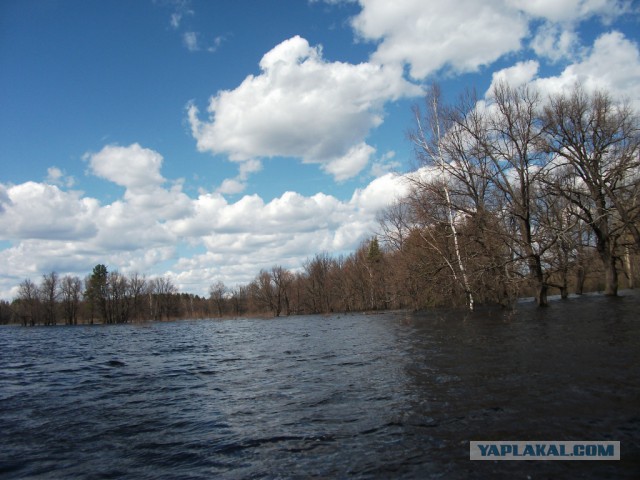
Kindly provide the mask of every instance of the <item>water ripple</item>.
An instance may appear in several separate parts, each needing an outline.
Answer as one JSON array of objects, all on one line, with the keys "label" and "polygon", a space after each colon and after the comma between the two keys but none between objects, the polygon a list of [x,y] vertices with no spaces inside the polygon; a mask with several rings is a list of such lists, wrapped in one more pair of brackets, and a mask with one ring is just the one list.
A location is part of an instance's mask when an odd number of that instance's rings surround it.
[{"label": "water ripple", "polygon": [[[321,316],[264,320],[200,321],[136,325],[39,328],[0,327],[0,441],[2,478],[393,478],[437,478],[540,477],[574,476],[584,478],[633,478],[640,469],[640,384],[640,296],[615,299],[592,297],[555,303],[543,312],[524,304],[516,316],[495,309],[473,313],[440,311],[419,315],[408,314]],[[573,462],[569,468],[564,462],[468,462],[468,442],[472,439],[518,439],[621,440],[624,461],[613,462]]]}]

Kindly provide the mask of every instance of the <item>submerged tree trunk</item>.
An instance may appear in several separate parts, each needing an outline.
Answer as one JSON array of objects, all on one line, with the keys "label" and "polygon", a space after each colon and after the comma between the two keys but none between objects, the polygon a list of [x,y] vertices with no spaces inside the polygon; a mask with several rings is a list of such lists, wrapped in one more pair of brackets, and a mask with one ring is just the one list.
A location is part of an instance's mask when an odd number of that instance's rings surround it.
[{"label": "submerged tree trunk", "polygon": [[438,167],[442,176],[442,186],[445,197],[448,221],[453,239],[455,258],[460,276],[453,270],[453,275],[461,284],[465,293],[467,306],[470,311],[474,311],[474,297],[459,244],[459,237],[456,224],[455,211],[451,198],[448,183],[449,181],[446,162],[443,154],[441,125],[442,119],[440,108],[440,92],[438,87],[433,85],[428,96],[429,110],[428,117],[431,129],[431,143],[428,139],[421,122],[419,113],[416,109],[416,121],[418,129],[415,139],[416,145],[424,151],[425,157]]},{"label": "submerged tree trunk", "polygon": [[538,286],[536,292],[536,301],[537,305],[542,307],[547,306],[548,306],[548,302],[547,297],[548,289],[547,285],[543,284],[539,285]]},{"label": "submerged tree trunk", "polygon": [[541,307],[545,307],[548,306],[548,301],[547,297],[548,291],[548,286],[544,279],[544,273],[538,257],[530,259],[530,272],[532,280],[535,282],[535,294],[536,304]]},{"label": "submerged tree trunk", "polygon": [[618,286],[617,258],[615,253],[616,245],[616,238],[610,234],[610,227],[606,218],[604,215],[600,215],[599,221],[594,223],[595,225],[594,230],[596,238],[596,249],[600,257],[604,271],[605,283],[604,294],[608,296],[617,296]]},{"label": "submerged tree trunk", "polygon": [[626,273],[628,280],[628,288],[632,289],[635,288],[635,273],[633,264],[631,259],[631,255],[630,251],[629,246],[625,246],[624,264]]},{"label": "submerged tree trunk", "polygon": [[602,256],[603,265],[605,272],[605,287],[604,294],[608,296],[617,296],[618,286],[618,279],[616,262],[616,258],[607,248]]}]

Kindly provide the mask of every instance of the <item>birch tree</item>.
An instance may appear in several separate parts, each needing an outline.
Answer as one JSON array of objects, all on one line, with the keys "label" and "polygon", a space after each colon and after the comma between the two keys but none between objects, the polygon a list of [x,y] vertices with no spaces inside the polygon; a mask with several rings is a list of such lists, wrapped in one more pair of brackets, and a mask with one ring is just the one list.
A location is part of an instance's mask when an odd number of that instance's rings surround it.
[{"label": "birch tree", "polygon": [[[436,167],[440,177],[430,180],[438,185],[444,196],[447,220],[453,243],[455,256],[454,262],[449,261],[447,257],[443,256],[455,280],[461,284],[464,290],[469,311],[474,309],[474,299],[466,268],[461,254],[456,221],[457,212],[451,200],[449,185],[448,162],[442,145],[443,141],[443,136],[447,128],[440,106],[441,93],[438,87],[433,84],[426,98],[426,110],[424,122],[419,108],[414,109],[416,129],[410,136],[416,148],[417,155],[423,165]],[[421,188],[419,176],[410,177],[414,187]],[[435,248],[435,244],[431,239],[424,238]]]}]

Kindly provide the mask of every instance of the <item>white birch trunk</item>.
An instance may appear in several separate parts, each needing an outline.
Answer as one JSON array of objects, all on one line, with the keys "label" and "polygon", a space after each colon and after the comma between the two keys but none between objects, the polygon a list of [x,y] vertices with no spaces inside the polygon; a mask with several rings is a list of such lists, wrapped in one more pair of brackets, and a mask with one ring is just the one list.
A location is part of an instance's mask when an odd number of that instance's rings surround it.
[{"label": "white birch trunk", "polygon": [[[474,311],[474,299],[467,273],[461,254],[460,249],[457,230],[455,222],[454,211],[446,178],[446,170],[445,161],[442,154],[439,109],[437,92],[432,89],[431,100],[433,133],[436,138],[436,151],[434,152],[424,136],[424,132],[418,114],[416,117],[422,144],[421,146],[437,164],[440,169],[442,176],[442,185],[447,203],[448,219],[453,238],[455,254],[463,286],[467,300],[467,304],[470,311]],[[458,279],[454,270],[454,278]]]}]

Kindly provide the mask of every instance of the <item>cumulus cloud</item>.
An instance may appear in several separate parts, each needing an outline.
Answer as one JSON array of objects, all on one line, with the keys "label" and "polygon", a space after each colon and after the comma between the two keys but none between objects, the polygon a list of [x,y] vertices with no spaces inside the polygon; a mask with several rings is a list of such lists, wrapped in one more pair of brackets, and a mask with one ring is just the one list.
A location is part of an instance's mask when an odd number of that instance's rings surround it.
[{"label": "cumulus cloud", "polygon": [[[229,201],[219,192],[202,192],[194,199],[183,193],[181,183],[167,181],[161,174],[162,156],[157,152],[134,144],[126,147],[106,146],[100,152],[86,155],[91,172],[126,188],[122,197],[103,205],[97,199],[47,183],[28,182],[17,185],[0,185],[0,240],[10,241],[13,245],[0,251],[0,296],[11,297],[14,286],[26,277],[34,278],[49,270],[84,275],[98,262],[126,273],[139,271],[155,275],[169,272],[183,291],[205,294],[211,282],[220,279],[231,285],[250,281],[259,269],[279,264],[289,268],[299,268],[305,259],[320,251],[339,252],[351,251],[376,229],[376,212],[404,193],[406,186],[401,176],[385,174],[355,192],[351,198],[344,200],[323,193],[307,196],[290,190],[267,202],[258,195],[245,195],[235,201]],[[247,161],[245,175],[260,167],[260,163]],[[191,251],[187,259],[178,253],[185,250]]]},{"label": "cumulus cloud", "polygon": [[382,0],[360,0],[363,11],[351,21],[354,29],[362,39],[379,42],[377,49],[372,56],[373,61],[384,64],[409,64],[411,76],[416,79],[424,79],[430,74],[444,68],[456,73],[476,71],[479,67],[491,63],[506,53],[521,49],[521,41],[528,33],[528,23],[525,15],[516,9],[508,7],[503,1],[493,0],[479,2],[475,0],[460,0],[443,2],[438,0],[404,0],[393,2]]},{"label": "cumulus cloud", "polygon": [[371,156],[376,150],[362,141],[360,144],[354,146],[347,151],[345,155],[334,159],[323,165],[323,169],[334,176],[337,181],[342,181],[351,178],[359,173],[368,163]]},{"label": "cumulus cloud", "polygon": [[6,207],[10,206],[11,204],[11,200],[8,193],[7,189],[4,185],[0,184],[0,213],[2,213],[6,211]]},{"label": "cumulus cloud", "polygon": [[230,179],[225,179],[222,183],[216,190],[218,192],[222,194],[226,194],[231,195],[242,193],[246,188],[246,184],[243,182],[234,178]]},{"label": "cumulus cloud", "polygon": [[455,74],[475,71],[510,53],[520,51],[531,34],[531,29],[537,29],[531,46],[537,53],[555,61],[573,54],[578,48],[578,39],[574,32],[574,25],[595,16],[606,22],[631,10],[630,2],[617,0],[487,0],[483,1],[469,0],[401,0],[390,2],[383,0],[358,0],[363,10],[352,19],[352,26],[362,40],[377,42],[377,47],[371,58],[373,62],[388,65],[408,65],[413,79],[424,79],[436,72],[443,70]]},{"label": "cumulus cloud", "polygon": [[236,89],[221,91],[210,99],[208,120],[201,120],[196,105],[189,105],[188,118],[199,150],[225,154],[233,161],[244,162],[258,158],[279,156],[300,158],[303,162],[320,164],[324,170],[341,180],[354,176],[364,168],[374,150],[364,142],[370,130],[382,123],[384,102],[422,93],[420,88],[403,79],[401,67],[375,65],[371,63],[352,64],[325,61],[320,46],[310,46],[307,40],[297,36],[281,43],[265,54],[260,62],[261,74],[256,76],[250,75]]},{"label": "cumulus cloud", "polygon": [[152,150],[144,148],[136,143],[126,147],[114,145],[105,146],[100,152],[87,154],[83,157],[90,162],[91,173],[132,190],[142,190],[163,184],[165,180],[159,172],[164,158],[158,153]]},{"label": "cumulus cloud", "polygon": [[530,83],[537,75],[539,67],[539,63],[537,61],[531,60],[530,61],[520,62],[516,63],[514,66],[503,69],[493,73],[491,85],[488,91],[492,91],[493,87],[498,83],[507,83],[515,87]]},{"label": "cumulus cloud", "polygon": [[593,16],[598,16],[607,21],[615,17],[623,14],[629,11],[631,7],[629,1],[623,0],[565,0],[561,1],[555,0],[507,0],[506,3],[534,17],[546,19],[553,22],[574,22],[586,19]]},{"label": "cumulus cloud", "polygon": [[538,56],[547,59],[553,63],[556,63],[562,60],[567,60],[575,58],[580,48],[580,43],[577,34],[573,28],[551,23],[547,23],[539,27],[535,36],[531,43],[531,47]]},{"label": "cumulus cloud", "polygon": [[22,184],[9,186],[4,185],[0,191],[4,191],[0,198],[4,197],[2,215],[0,215],[0,239],[9,240],[36,239],[57,239],[69,241],[86,238],[96,233],[95,216],[98,210],[98,202],[94,199],[81,197],[78,192],[67,192],[56,186],[43,183],[27,182]]},{"label": "cumulus cloud", "polygon": [[602,35],[596,39],[592,48],[588,49],[582,60],[567,66],[558,76],[536,79],[534,83],[542,91],[548,93],[556,93],[568,88],[572,88],[576,82],[580,82],[588,89],[604,89],[616,97],[629,99],[636,109],[640,108],[640,50],[638,44],[628,39],[620,32],[614,31]]},{"label": "cumulus cloud", "polygon": [[491,88],[499,81],[505,81],[515,86],[529,84],[536,88],[544,95],[555,94],[574,87],[578,83],[588,90],[603,90],[620,100],[629,100],[636,109],[640,109],[640,45],[625,37],[621,32],[614,31],[600,35],[594,42],[592,46],[585,48],[581,58],[565,67],[557,76],[539,77],[539,62],[532,60],[518,63],[512,66],[493,73]]}]

